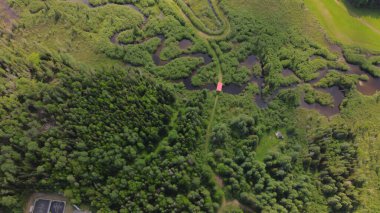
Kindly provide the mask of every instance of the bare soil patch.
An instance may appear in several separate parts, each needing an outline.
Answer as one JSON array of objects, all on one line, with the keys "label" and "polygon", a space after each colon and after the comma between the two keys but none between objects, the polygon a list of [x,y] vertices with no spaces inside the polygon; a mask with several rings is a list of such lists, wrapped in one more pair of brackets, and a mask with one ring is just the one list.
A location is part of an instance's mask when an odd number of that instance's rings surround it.
[{"label": "bare soil patch", "polygon": [[4,28],[7,30],[11,30],[12,26],[15,24],[15,20],[19,17],[18,16],[14,10],[10,7],[6,0],[0,0],[0,28]]}]

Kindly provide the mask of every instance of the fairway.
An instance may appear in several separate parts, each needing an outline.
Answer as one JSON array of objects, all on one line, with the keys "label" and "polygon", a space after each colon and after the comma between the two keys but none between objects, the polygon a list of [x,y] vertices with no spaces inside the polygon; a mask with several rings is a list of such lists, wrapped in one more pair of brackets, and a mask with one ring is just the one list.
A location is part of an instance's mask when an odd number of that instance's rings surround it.
[{"label": "fairway", "polygon": [[305,0],[306,5],[316,16],[330,37],[334,40],[347,45],[355,45],[373,51],[380,49],[380,13],[372,10],[360,9],[349,7],[342,1],[332,0]]}]

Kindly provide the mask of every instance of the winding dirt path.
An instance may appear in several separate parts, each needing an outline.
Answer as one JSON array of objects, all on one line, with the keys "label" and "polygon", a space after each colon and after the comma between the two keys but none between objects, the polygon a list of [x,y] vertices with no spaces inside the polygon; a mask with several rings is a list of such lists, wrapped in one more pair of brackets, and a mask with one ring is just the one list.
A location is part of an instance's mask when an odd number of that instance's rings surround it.
[{"label": "winding dirt path", "polygon": [[[223,74],[219,59],[215,51],[210,44],[209,40],[221,40],[225,38],[230,34],[231,28],[228,19],[224,15],[224,14],[217,5],[216,0],[208,0],[209,4],[212,8],[213,11],[217,17],[223,24],[223,29],[219,32],[214,33],[216,34],[211,34],[200,28],[196,23],[202,23],[194,14],[190,15],[191,17],[185,14],[185,13],[181,7],[179,0],[173,0],[173,4],[174,3],[178,11],[180,11],[182,17],[186,20],[187,24],[188,24],[198,30],[198,35],[205,40],[211,51],[212,49],[216,65],[218,74],[218,81],[221,82],[223,81]],[[203,155],[202,156],[204,163],[208,164],[207,160],[212,132],[212,130],[219,98],[219,94],[216,94],[213,106],[209,120],[205,136],[205,142],[204,147],[202,151]],[[221,212],[228,202],[227,203],[224,195],[223,198],[222,204],[218,211]],[[218,180],[218,177],[214,172],[214,178]],[[225,186],[217,184],[219,188],[223,188]],[[239,206],[241,207],[240,203],[236,200]],[[203,26],[206,30],[207,29],[204,24]],[[189,10],[191,13],[193,11]],[[213,169],[210,170],[213,172]]]},{"label": "winding dirt path", "polygon": [[[192,10],[186,10],[179,0],[174,0],[166,2],[172,5],[175,9],[177,14],[184,19],[187,25],[192,27],[197,30],[197,35],[201,38],[205,40],[209,50],[213,52],[211,55],[217,68],[218,81],[222,82],[223,78],[223,74],[219,59],[215,49],[214,49],[210,43],[210,40],[221,40],[226,38],[230,34],[231,28],[228,19],[217,5],[217,0],[208,0],[210,6],[217,17],[222,24],[223,28],[216,32],[212,32],[211,30],[207,29],[201,20],[196,17],[195,14],[189,14],[189,17],[183,10],[190,11]],[[207,158],[209,151],[210,142],[212,131],[214,121],[219,98],[219,94],[216,94],[210,116],[205,136],[205,141],[204,146],[202,150],[202,161],[208,165]],[[148,20],[148,19],[139,8],[132,4],[117,4],[119,5],[128,6],[140,13],[144,17],[144,21],[140,28],[144,27]],[[120,45],[116,37],[125,29],[114,34],[110,39],[112,43]],[[93,6],[86,0],[83,2],[90,7],[94,7],[105,6],[103,5]],[[226,204],[230,204],[230,202],[226,202],[224,196],[221,210]],[[234,200],[233,203],[237,203],[241,206],[240,202]],[[218,177],[215,173],[213,177]],[[217,187],[223,188],[223,186],[219,186]],[[203,25],[199,25],[200,22]]]},{"label": "winding dirt path", "polygon": [[[171,0],[173,1],[169,2],[176,10],[185,21],[192,26],[198,31],[197,34],[201,37],[208,40],[221,40],[225,38],[229,35],[231,31],[231,27],[229,22],[227,18],[218,6],[217,7],[218,3],[214,0],[208,0],[209,4],[212,8],[213,11],[218,19],[222,24],[222,29],[215,31],[208,29],[205,25],[192,11],[183,1],[179,0]],[[187,11],[187,15],[185,11]]]},{"label": "winding dirt path", "polygon": [[14,10],[9,6],[6,0],[0,0],[0,29],[3,25],[5,29],[10,30],[15,21],[18,17],[18,16]]}]

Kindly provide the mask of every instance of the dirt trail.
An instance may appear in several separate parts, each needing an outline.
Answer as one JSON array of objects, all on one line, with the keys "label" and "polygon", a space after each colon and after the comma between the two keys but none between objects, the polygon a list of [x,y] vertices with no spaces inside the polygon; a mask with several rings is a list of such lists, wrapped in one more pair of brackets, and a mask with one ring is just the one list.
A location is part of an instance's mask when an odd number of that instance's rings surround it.
[{"label": "dirt trail", "polygon": [[[188,17],[183,10],[179,7],[177,3],[173,0],[174,1],[167,2],[172,4],[173,8],[176,8],[176,12],[181,13],[178,15],[182,16],[188,25],[191,26],[198,31],[197,33],[201,38],[205,40],[212,53],[213,58],[217,68],[218,81],[222,82],[223,78],[223,75],[219,59],[215,51],[210,44],[209,40],[215,40],[224,39],[230,32],[230,25],[228,19],[224,15],[220,8],[216,6],[216,0],[209,0],[209,3],[213,10],[218,16],[223,23],[224,28],[221,34],[215,35],[208,34],[204,32],[193,22],[194,20]],[[201,151],[202,155],[201,159],[203,163],[207,164],[207,158],[209,151],[209,145],[212,133],[212,128],[216,112],[219,96],[219,94],[216,94],[213,106],[210,116],[205,136],[205,142]],[[128,6],[134,9],[144,16],[144,20],[143,27],[147,22],[147,18],[142,12],[142,11],[133,5],[129,4],[124,4],[124,6]],[[223,182],[221,178],[220,179],[215,173],[214,176],[217,180],[218,184],[218,187],[223,188]],[[111,37],[111,42],[117,43],[117,37],[118,33]],[[227,204],[224,197],[223,199],[223,205]],[[86,3],[88,0],[82,0]],[[92,7],[91,5],[87,3],[88,6]],[[235,202],[240,203],[236,200]],[[242,206],[241,204],[238,206]]]},{"label": "dirt trail", "polygon": [[208,126],[206,131],[205,140],[205,147],[203,151],[206,156],[205,156],[206,158],[208,151],[209,153],[209,145],[211,137],[212,131],[212,126],[214,119],[216,110],[219,97],[219,95],[216,95],[214,102],[213,108],[211,112],[211,116],[210,117]]},{"label": "dirt trail", "polygon": [[[230,33],[231,29],[230,24],[227,18],[218,6],[216,0],[209,0],[209,4],[216,15],[218,19],[222,24],[223,28],[216,32],[210,33],[213,31],[205,27],[205,26],[199,18],[194,14],[190,8],[187,8],[190,14],[186,14],[181,7],[179,3],[177,3],[177,0],[172,0],[170,3],[177,11],[180,15],[185,21],[199,31],[196,33],[201,37],[208,40],[221,40],[227,37]],[[201,25],[200,27],[199,24],[202,24],[204,29],[201,29]],[[187,4],[186,6],[182,6],[184,7],[188,7]]]},{"label": "dirt trail", "polygon": [[[226,38],[230,32],[230,25],[228,19],[224,15],[224,13],[220,11],[220,8],[216,6],[216,0],[208,0],[210,6],[212,7],[213,11],[218,17],[223,24],[224,29],[221,34],[217,35],[212,35],[205,32],[200,29],[193,21],[200,21],[199,19],[195,20],[187,16],[185,13],[174,0],[173,1],[174,5],[181,14],[188,24],[198,30],[198,35],[205,40],[212,51],[213,51],[214,61],[216,63],[218,79],[219,83],[223,81],[223,74],[219,59],[217,55],[215,50],[211,46],[209,40],[220,40]],[[207,165],[207,158],[209,150],[210,142],[212,134],[212,129],[215,117],[217,107],[219,98],[219,94],[216,94],[207,129],[206,131],[204,147],[202,151],[202,159]],[[219,188],[223,188],[224,186],[223,180],[216,174],[213,175]],[[224,195],[222,204],[218,211],[219,212],[223,212],[224,207],[231,204],[231,202],[226,202]],[[235,204],[241,208],[246,211],[246,209],[235,199],[232,203],[234,206]],[[250,210],[246,212],[251,212]]]},{"label": "dirt trail", "polygon": [[241,209],[245,212],[250,213],[254,213],[255,211],[249,207],[244,205],[245,204],[241,204],[238,200],[234,199],[235,200],[231,200],[225,201],[227,200],[223,199],[222,204],[218,211],[218,213],[222,213],[226,211],[223,211],[229,206],[239,207]]},{"label": "dirt trail", "polygon": [[0,28],[4,27],[5,28],[8,30],[10,30],[18,17],[18,16],[15,11],[11,8],[10,7],[6,0],[0,0]]}]

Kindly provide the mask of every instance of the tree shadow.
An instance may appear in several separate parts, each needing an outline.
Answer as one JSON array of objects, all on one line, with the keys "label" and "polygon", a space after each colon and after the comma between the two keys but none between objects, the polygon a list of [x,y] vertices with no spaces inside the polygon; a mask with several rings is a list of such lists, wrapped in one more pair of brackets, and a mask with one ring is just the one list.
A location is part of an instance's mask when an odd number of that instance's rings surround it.
[{"label": "tree shadow", "polygon": [[380,21],[380,8],[359,8],[355,7],[347,0],[337,0],[339,1],[346,7],[349,13],[352,17],[369,17],[379,19],[379,23]]}]

